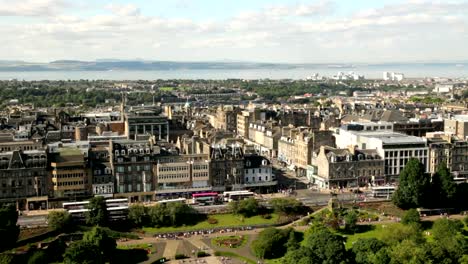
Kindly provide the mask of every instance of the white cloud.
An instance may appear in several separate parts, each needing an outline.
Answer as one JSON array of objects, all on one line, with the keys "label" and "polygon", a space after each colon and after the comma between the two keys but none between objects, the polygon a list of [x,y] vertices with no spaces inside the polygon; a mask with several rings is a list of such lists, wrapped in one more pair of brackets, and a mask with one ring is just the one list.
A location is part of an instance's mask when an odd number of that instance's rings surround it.
[{"label": "white cloud", "polygon": [[[0,14],[38,16],[43,13],[35,24],[14,23],[0,29],[0,34],[11,36],[0,41],[1,45],[7,48],[0,52],[0,59],[48,60],[68,58],[89,59],[108,57],[121,58],[131,58],[140,57],[150,59],[181,60],[212,60],[225,58],[251,60],[316,62],[337,61],[362,61],[440,59],[468,59],[468,50],[462,47],[468,43],[466,32],[468,25],[468,15],[463,11],[468,10],[468,2],[411,1],[365,10],[347,15],[337,15],[332,12],[337,5],[329,1],[321,1],[310,4],[276,5],[256,10],[246,10],[233,16],[220,19],[195,20],[182,17],[166,18],[142,14],[139,7],[132,5],[106,5],[107,13],[89,16],[73,15],[64,11],[66,2],[55,0],[30,0],[7,10],[4,4],[0,9]],[[52,4],[45,13],[45,2]]]},{"label": "white cloud", "polygon": [[124,5],[120,4],[108,4],[106,7],[106,9],[110,10],[112,12],[117,15],[124,16],[135,16],[140,15],[140,8],[132,4],[128,4]]},{"label": "white cloud", "polygon": [[0,16],[48,16],[56,14],[61,10],[69,6],[70,4],[64,0],[0,0]]}]

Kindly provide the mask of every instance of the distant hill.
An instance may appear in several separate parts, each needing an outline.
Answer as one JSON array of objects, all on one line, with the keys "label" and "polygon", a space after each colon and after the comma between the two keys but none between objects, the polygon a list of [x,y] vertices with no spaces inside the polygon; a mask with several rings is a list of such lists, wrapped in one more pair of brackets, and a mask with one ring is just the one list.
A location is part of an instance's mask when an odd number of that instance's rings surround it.
[{"label": "distant hill", "polygon": [[[0,71],[99,71],[122,70],[148,71],[155,70],[211,70],[215,69],[224,70],[267,69],[278,70],[304,68],[306,69],[323,68],[331,68],[339,70],[341,68],[352,68],[357,65],[372,65],[370,64],[346,64],[342,63],[318,64],[305,63],[301,64],[269,63],[244,62],[240,61],[223,61],[201,62],[152,61],[146,60],[130,60],[108,59],[101,59],[93,61],[67,60],[58,60],[47,63],[39,63],[20,61],[5,61],[0,60]],[[447,62],[425,63],[420,62],[418,63],[398,63],[374,64],[375,65],[387,66],[394,65],[411,65],[432,64],[436,65],[451,64],[455,65],[455,62]]]}]

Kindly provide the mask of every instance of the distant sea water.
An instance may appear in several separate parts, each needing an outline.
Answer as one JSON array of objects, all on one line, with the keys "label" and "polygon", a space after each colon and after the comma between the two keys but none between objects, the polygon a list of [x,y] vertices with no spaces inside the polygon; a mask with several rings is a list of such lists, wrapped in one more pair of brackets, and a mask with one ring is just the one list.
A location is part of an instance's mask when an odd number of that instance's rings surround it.
[{"label": "distant sea water", "polygon": [[187,69],[165,70],[121,70],[97,71],[0,71],[0,80],[7,80],[13,79],[22,80],[77,80],[81,79],[96,80],[145,80],[168,79],[210,79],[214,80],[233,79],[304,79],[316,73],[322,76],[330,77],[341,71],[346,72],[352,71],[365,77],[371,79],[381,79],[384,71],[403,73],[406,78],[442,77],[455,78],[468,78],[468,63],[461,64],[451,63],[437,63],[433,64],[391,64],[369,65],[343,66],[329,66],[325,65],[302,68],[278,69],[278,68],[269,69],[265,68],[253,69]]}]

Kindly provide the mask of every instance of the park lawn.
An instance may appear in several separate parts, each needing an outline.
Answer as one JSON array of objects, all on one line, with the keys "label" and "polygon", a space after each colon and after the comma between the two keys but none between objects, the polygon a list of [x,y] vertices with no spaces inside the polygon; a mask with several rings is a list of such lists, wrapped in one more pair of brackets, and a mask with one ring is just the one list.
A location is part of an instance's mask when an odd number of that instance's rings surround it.
[{"label": "park lawn", "polygon": [[162,227],[158,228],[154,227],[144,227],[143,230],[148,233],[166,233],[171,232],[192,231],[196,230],[216,228],[225,227],[235,227],[248,226],[268,224],[274,225],[273,224],[277,223],[279,216],[276,214],[271,214],[271,219],[266,219],[261,216],[255,216],[248,218],[243,218],[239,216],[231,214],[216,214],[208,216],[218,220],[218,224],[211,224],[206,221],[208,220],[203,221],[191,226],[167,227]]},{"label": "park lawn", "polygon": [[160,87],[159,90],[161,91],[165,91],[170,92],[174,90],[176,88],[172,87]]},{"label": "park lawn", "polygon": [[[353,235],[347,235],[349,234],[344,235],[342,235],[346,237],[346,248],[348,249],[352,247],[353,243],[359,239],[364,238],[373,238],[382,239],[382,237],[384,229],[387,228],[392,228],[390,227],[397,225],[401,225],[398,223],[391,223],[389,224],[381,224],[373,225],[373,229],[365,232],[352,234]],[[385,228],[383,226],[387,226]]]},{"label": "park lawn", "polygon": [[125,245],[117,245],[117,249],[125,250],[136,249],[146,249],[144,250],[152,249],[153,245],[152,244],[144,243],[143,244],[139,244]]}]

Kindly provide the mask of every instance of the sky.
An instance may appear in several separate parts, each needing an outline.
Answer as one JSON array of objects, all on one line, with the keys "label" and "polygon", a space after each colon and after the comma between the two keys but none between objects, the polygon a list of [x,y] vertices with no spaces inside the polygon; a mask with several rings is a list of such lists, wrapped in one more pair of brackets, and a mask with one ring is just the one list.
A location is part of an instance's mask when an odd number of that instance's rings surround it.
[{"label": "sky", "polygon": [[268,0],[119,0],[113,1],[97,0],[0,0],[0,60],[19,60],[41,62],[65,59],[86,60],[103,59],[193,61],[239,61],[293,63],[362,63],[456,61],[466,61],[468,57],[468,0],[429,1],[425,0]]}]

